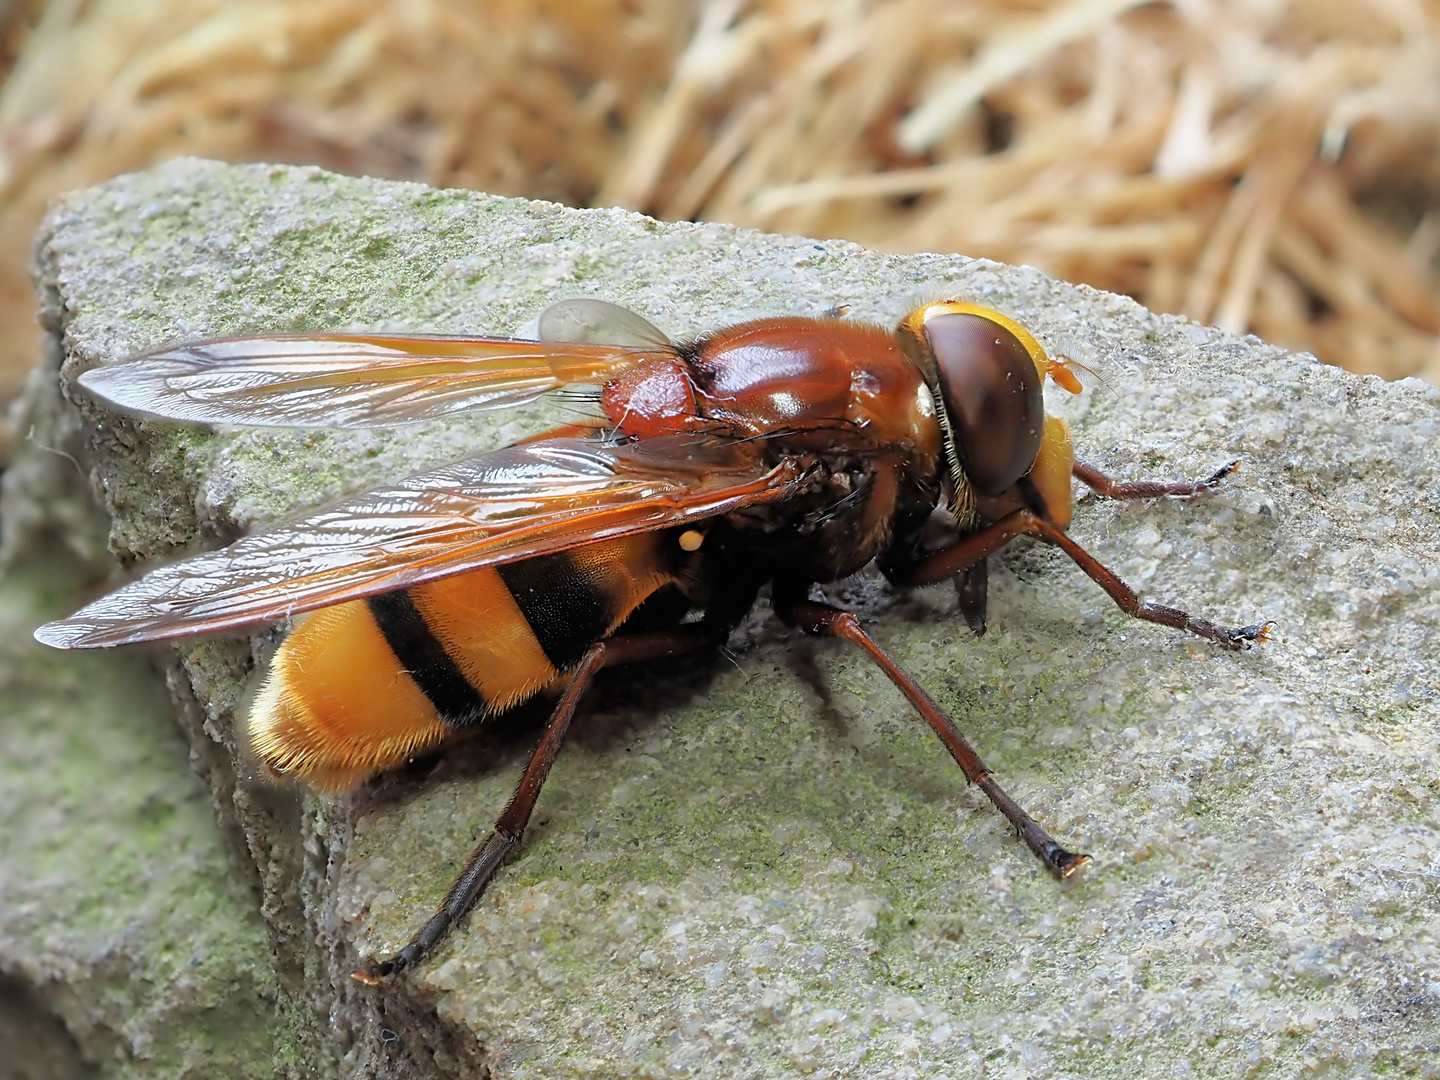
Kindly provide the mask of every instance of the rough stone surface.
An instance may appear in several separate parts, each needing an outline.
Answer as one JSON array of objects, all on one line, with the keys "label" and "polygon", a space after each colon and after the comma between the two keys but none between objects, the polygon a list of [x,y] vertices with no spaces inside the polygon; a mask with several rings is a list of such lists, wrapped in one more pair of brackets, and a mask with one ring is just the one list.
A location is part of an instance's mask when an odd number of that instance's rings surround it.
[{"label": "rough stone surface", "polygon": [[216,1076],[258,1079],[272,1075],[277,1028],[275,983],[266,931],[247,877],[236,872],[204,788],[188,767],[185,740],[171,719],[167,689],[142,654],[61,656],[30,641],[30,629],[76,604],[75,561],[35,557],[14,568],[0,583],[0,943],[0,1078],[34,1080],[103,1077],[206,1080]]},{"label": "rough stone surface", "polygon": [[[758,618],[737,633],[725,658],[609,677],[588,704],[544,794],[531,833],[461,933],[403,984],[372,993],[345,978],[358,958],[396,948],[418,924],[509,794],[530,739],[534,714],[344,800],[301,798],[255,781],[237,746],[234,715],[276,635],[183,644],[169,671],[198,767],[254,869],[276,957],[279,1020],[293,1073],[380,1076],[1005,1076],[1440,1074],[1440,393],[1416,381],[1386,385],[1020,269],[952,257],[877,255],[840,242],[819,243],[280,168],[187,161],[68,196],[49,215],[37,249],[44,318],[67,391],[80,370],[182,337],[337,326],[504,334],[522,332],[551,300],[591,294],[629,305],[679,337],[743,317],[853,305],[852,317],[892,323],[917,300],[947,294],[994,305],[1032,328],[1046,345],[1096,368],[1106,385],[1054,405],[1074,420],[1081,454],[1122,478],[1195,478],[1238,456],[1245,466],[1225,491],[1201,503],[1081,504],[1071,534],[1148,596],[1233,622],[1277,619],[1274,641],[1242,655],[1126,618],[1055,551],[1021,544],[992,570],[991,632],[972,639],[945,588],[898,596],[864,576],[835,590],[948,709],[1010,790],[1058,835],[1096,857],[1078,881],[1060,886],[1039,868],[876,669],[838,643],[804,641]],[[210,543],[297,508],[506,441],[547,421],[535,409],[378,434],[213,432],[129,421],[82,400],[38,412],[39,441],[80,457],[113,520],[111,543],[127,564]],[[69,504],[35,497],[53,460],[14,481],[6,524],[16,547]],[[112,919],[134,908],[127,895],[102,909]]]}]

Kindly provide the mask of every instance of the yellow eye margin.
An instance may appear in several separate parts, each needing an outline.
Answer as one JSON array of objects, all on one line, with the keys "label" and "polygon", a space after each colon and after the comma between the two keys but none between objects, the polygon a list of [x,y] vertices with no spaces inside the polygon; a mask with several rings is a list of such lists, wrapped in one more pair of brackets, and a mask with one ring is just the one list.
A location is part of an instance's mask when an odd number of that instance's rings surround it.
[{"label": "yellow eye margin", "polygon": [[978,305],[960,301],[946,300],[925,305],[911,313],[904,321],[912,331],[917,331],[931,318],[946,314],[970,314],[994,322],[1011,332],[1028,352],[1042,379],[1047,376],[1059,386],[1073,394],[1081,394],[1083,387],[1075,373],[1075,369],[1090,371],[1087,367],[1064,356],[1052,360],[1028,330],[1000,312]]}]

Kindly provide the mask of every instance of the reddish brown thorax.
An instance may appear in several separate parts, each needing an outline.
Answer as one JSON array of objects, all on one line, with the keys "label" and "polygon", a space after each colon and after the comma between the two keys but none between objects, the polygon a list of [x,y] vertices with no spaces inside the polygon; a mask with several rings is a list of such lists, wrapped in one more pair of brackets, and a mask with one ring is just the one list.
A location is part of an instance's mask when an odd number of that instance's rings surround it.
[{"label": "reddish brown thorax", "polygon": [[699,414],[690,366],[680,357],[668,357],[641,364],[624,371],[603,387],[601,395],[602,409],[620,432],[643,439],[673,433],[703,429],[706,425]]},{"label": "reddish brown thorax", "polygon": [[832,319],[778,317],[737,324],[701,338],[684,357],[646,363],[621,374],[604,388],[601,401],[609,418],[624,434],[646,437],[679,431],[721,428],[740,437],[793,432],[788,442],[804,445],[811,434],[821,449],[841,444],[859,448],[902,448],[923,458],[939,453],[941,435],[923,376],[901,351],[893,333],[878,327]]}]

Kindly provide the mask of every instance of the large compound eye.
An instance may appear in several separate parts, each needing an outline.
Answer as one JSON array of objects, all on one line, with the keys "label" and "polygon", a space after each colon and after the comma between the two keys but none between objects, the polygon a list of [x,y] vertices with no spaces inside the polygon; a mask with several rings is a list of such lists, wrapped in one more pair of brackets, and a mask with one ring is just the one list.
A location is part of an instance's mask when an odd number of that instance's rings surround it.
[{"label": "large compound eye", "polygon": [[1040,448],[1044,416],[1041,378],[1026,346],[1006,327],[974,313],[935,314],[924,322],[924,331],[939,372],[943,397],[963,465],[974,489],[982,495],[999,495],[1029,471]]}]

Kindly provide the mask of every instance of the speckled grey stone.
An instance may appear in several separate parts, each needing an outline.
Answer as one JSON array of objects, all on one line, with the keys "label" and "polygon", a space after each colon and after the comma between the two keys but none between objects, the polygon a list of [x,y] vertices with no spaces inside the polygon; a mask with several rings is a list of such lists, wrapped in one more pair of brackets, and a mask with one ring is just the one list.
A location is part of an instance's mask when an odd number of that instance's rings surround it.
[{"label": "speckled grey stone", "polygon": [[189,768],[187,742],[170,717],[170,694],[143,652],[63,655],[30,640],[37,623],[64,614],[84,597],[85,568],[60,551],[31,551],[0,576],[0,964],[0,1078],[7,1080],[76,1080],[112,1077],[130,1080],[260,1080],[274,1075],[276,1048],[287,1042],[278,1014],[270,945],[251,882],[231,853],[213,812],[208,792]]},{"label": "speckled grey stone", "polygon": [[[65,387],[81,369],[179,338],[314,326],[521,333],[551,300],[591,294],[628,305],[679,337],[747,316],[854,305],[851,317],[892,323],[917,300],[947,294],[997,306],[1103,376],[1105,385],[1052,405],[1073,420],[1081,455],[1122,478],[1197,478],[1237,456],[1245,465],[1224,491],[1198,503],[1081,504],[1071,534],[1148,596],[1233,623],[1276,619],[1273,641],[1241,655],[1126,618],[1053,550],[1021,544],[992,570],[991,632],[974,640],[945,588],[896,596],[868,577],[834,589],[950,711],[1009,789],[1055,832],[1096,857],[1078,881],[1057,885],[1017,842],[877,670],[836,642],[809,642],[757,618],[735,635],[728,656],[606,679],[560,758],[524,846],[459,933],[403,984],[371,992],[346,979],[356,959],[395,949],[418,924],[510,793],[532,734],[518,722],[348,799],[297,798],[256,781],[237,746],[233,717],[276,635],[181,645],[171,681],[223,820],[244,834],[262,886],[284,1001],[305,1031],[298,1068],[372,1076],[868,1077],[1293,1075],[1307,1069],[1440,1076],[1440,392],[1414,380],[1388,385],[1014,268],[955,257],[878,255],[854,247],[279,168],[185,161],[68,196],[50,212],[37,249],[46,325],[61,346]],[[112,544],[127,564],[231,536],[259,521],[531,432],[558,414],[535,409],[378,434],[210,432],[129,421],[77,399],[72,441],[113,519]]]}]

